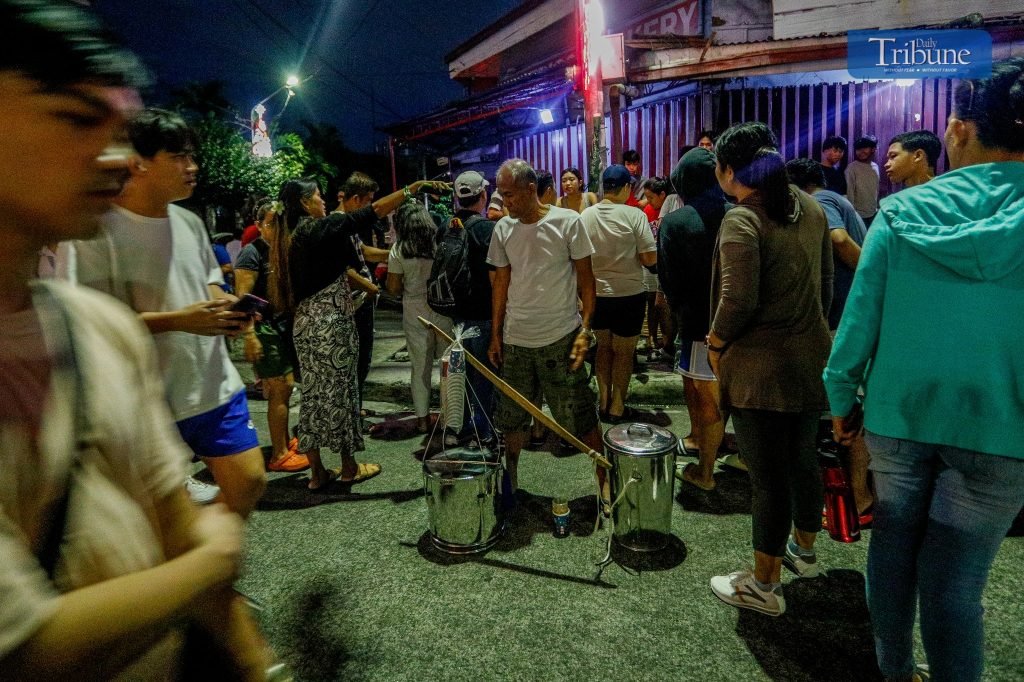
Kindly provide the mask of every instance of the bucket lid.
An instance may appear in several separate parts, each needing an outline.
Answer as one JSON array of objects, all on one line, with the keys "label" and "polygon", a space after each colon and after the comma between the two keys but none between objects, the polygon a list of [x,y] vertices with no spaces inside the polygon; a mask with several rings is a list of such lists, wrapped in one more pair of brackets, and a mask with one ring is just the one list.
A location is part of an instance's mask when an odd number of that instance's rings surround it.
[{"label": "bucket lid", "polygon": [[639,457],[648,457],[659,456],[674,450],[677,446],[676,437],[668,430],[654,425],[634,422],[627,424],[620,424],[612,427],[604,434],[604,441],[607,447],[630,456]]},{"label": "bucket lid", "polygon": [[497,460],[488,449],[466,448],[460,447],[446,450],[435,454],[423,461],[424,472],[432,477],[451,479],[474,478],[484,473],[488,467],[496,466]]}]

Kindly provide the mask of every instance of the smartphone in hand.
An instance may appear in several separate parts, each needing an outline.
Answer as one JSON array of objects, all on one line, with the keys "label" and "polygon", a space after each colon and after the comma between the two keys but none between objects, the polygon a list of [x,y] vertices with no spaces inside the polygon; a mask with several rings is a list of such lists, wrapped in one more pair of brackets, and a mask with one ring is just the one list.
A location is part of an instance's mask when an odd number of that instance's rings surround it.
[{"label": "smartphone in hand", "polygon": [[230,307],[231,312],[241,312],[252,316],[259,315],[264,318],[269,307],[269,302],[266,300],[251,294],[246,294]]}]

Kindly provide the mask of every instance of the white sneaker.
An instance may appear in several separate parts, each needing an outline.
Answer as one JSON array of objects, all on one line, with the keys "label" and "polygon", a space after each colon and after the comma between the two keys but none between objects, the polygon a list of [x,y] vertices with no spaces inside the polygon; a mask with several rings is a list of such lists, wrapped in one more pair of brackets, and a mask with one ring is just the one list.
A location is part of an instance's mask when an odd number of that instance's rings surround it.
[{"label": "white sneaker", "polygon": [[713,577],[710,581],[710,586],[714,594],[724,602],[733,606],[757,611],[775,617],[782,615],[786,607],[781,585],[768,592],[759,587],[752,572],[747,570],[730,573],[726,575]]},{"label": "white sneaker", "polygon": [[784,556],[782,561],[785,566],[799,577],[808,578],[818,577],[820,574],[820,568],[816,561],[816,555],[807,556],[793,550],[794,544],[792,538],[787,542]]},{"label": "white sneaker", "polygon": [[215,485],[203,482],[189,475],[185,481],[185,486],[186,490],[193,502],[199,505],[205,505],[214,502],[220,493],[220,488]]}]

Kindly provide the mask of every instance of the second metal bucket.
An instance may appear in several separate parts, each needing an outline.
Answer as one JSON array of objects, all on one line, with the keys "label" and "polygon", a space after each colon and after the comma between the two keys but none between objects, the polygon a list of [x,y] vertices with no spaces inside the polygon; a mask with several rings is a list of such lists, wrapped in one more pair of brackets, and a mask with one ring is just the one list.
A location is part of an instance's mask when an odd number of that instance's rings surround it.
[{"label": "second metal bucket", "polygon": [[604,440],[608,456],[612,463],[611,481],[613,537],[617,544],[635,551],[657,551],[667,546],[671,538],[671,520],[674,492],[674,474],[677,439],[669,430],[648,424],[632,423],[614,426],[605,433]]}]

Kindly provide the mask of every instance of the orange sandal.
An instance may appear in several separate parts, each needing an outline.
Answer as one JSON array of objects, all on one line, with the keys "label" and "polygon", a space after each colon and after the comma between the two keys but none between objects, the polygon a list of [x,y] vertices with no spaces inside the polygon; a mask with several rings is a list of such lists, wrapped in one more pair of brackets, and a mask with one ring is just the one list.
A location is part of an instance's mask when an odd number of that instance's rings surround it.
[{"label": "orange sandal", "polygon": [[296,472],[303,471],[309,468],[310,464],[308,458],[290,450],[288,455],[280,461],[268,463],[267,470],[275,472]]}]

